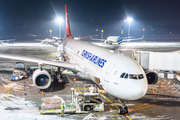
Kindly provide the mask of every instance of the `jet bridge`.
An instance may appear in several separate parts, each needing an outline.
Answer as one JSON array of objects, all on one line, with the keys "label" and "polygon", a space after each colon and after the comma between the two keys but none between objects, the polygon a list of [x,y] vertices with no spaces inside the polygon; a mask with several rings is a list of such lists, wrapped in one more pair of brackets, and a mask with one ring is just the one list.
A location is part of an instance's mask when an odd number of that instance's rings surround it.
[{"label": "jet bridge", "polygon": [[143,69],[148,70],[154,70],[158,71],[158,76],[161,78],[173,79],[176,78],[176,72],[179,71],[180,71],[180,63],[179,65],[180,58],[180,53],[160,52],[150,52],[142,51],[138,51],[134,53],[134,57],[132,58],[135,58],[137,62],[141,65]]},{"label": "jet bridge", "polygon": [[[170,52],[158,52],[140,51],[136,51],[128,49],[121,49],[117,51],[115,52],[117,52],[129,57],[133,59],[138,62],[138,63],[145,71],[147,76],[148,73],[154,73],[154,75],[158,73],[158,77],[160,78],[175,79],[177,71],[180,71],[180,63],[179,65],[180,57],[180,53]],[[157,82],[155,79],[155,83]]]},{"label": "jet bridge", "polygon": [[179,65],[180,57],[180,53],[168,53],[152,52],[142,52],[138,51],[135,56],[136,56],[137,60],[137,61],[144,69],[153,70],[158,70],[175,71],[180,71],[180,63]]}]

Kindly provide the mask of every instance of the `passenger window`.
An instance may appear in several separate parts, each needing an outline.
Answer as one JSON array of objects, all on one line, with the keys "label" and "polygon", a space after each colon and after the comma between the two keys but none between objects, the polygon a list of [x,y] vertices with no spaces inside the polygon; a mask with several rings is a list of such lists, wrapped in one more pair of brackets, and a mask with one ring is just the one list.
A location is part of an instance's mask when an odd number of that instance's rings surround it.
[{"label": "passenger window", "polygon": [[131,79],[138,79],[136,74],[130,74],[129,77]]},{"label": "passenger window", "polygon": [[139,79],[143,79],[144,78],[143,74],[139,74],[138,77]]},{"label": "passenger window", "polygon": [[128,78],[128,73],[127,73],[124,78]]},{"label": "passenger window", "polygon": [[122,73],[120,76],[122,79],[126,73]]}]

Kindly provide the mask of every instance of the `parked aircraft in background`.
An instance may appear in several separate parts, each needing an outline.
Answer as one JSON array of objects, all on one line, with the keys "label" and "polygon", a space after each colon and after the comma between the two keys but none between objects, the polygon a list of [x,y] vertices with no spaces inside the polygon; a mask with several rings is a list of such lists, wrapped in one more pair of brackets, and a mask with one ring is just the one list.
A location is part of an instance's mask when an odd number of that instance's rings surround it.
[{"label": "parked aircraft in background", "polygon": [[145,37],[144,36],[143,34],[142,38],[138,38],[128,37],[123,37],[123,32],[124,34],[123,30],[124,32],[124,26],[122,26],[121,32],[120,36],[108,36],[107,39],[100,39],[92,38],[91,36],[91,40],[99,40],[104,41],[105,44],[110,44],[115,43],[122,44],[120,43],[130,41],[137,40],[141,40]]},{"label": "parked aircraft in background", "polygon": [[13,41],[17,40],[15,39],[2,39],[4,40],[0,40],[0,44],[13,44],[14,42]]}]

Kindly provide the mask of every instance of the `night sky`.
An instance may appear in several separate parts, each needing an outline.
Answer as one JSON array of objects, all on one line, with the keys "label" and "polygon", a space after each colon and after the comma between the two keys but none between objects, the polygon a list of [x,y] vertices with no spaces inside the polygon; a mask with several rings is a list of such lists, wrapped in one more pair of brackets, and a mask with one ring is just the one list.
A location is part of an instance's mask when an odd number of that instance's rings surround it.
[{"label": "night sky", "polygon": [[[11,36],[20,37],[27,36],[27,32],[28,33],[47,36],[49,35],[49,30],[52,29],[53,31],[53,36],[56,36],[58,31],[58,24],[53,21],[58,16],[64,17],[64,5],[67,4],[70,23],[71,28],[73,36],[82,36],[91,35],[95,34],[100,33],[100,30],[104,29],[104,37],[107,37],[109,35],[119,35],[122,25],[126,26],[125,27],[125,36],[127,29],[128,23],[125,23],[124,20],[127,16],[133,17],[133,21],[131,24],[131,35],[141,36],[143,34],[152,36],[153,35],[169,35],[180,36],[180,2],[177,0],[120,0],[0,0],[0,37],[13,37]],[[65,33],[65,21],[62,24],[62,37]],[[144,27],[145,31],[142,30]]]}]

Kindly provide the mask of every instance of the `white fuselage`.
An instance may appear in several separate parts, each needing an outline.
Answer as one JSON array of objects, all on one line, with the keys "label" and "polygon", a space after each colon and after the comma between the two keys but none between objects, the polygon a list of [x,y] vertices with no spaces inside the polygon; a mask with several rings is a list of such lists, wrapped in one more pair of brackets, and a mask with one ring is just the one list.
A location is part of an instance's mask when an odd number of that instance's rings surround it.
[{"label": "white fuselage", "polygon": [[[110,94],[118,98],[129,100],[131,100],[138,99],[142,97],[146,94],[148,85],[146,76],[144,72],[140,66],[134,61],[130,58],[127,57],[123,55],[118,55],[114,53],[109,52],[109,50],[93,45],[90,43],[83,41],[79,40],[77,41],[71,38],[67,37],[64,38],[63,44],[64,50],[70,59],[76,62],[80,66],[75,68],[75,69],[81,71],[84,75],[89,76],[89,79],[94,80],[95,77],[100,79],[100,82],[105,90]],[[141,74],[145,77],[142,79],[130,79],[129,76],[126,78],[122,78],[120,77],[122,73],[125,73],[137,75]]]},{"label": "white fuselage", "polygon": [[116,43],[117,42],[117,38],[119,38],[119,36],[109,36],[108,38],[107,36],[107,41],[111,41],[112,43]]}]

